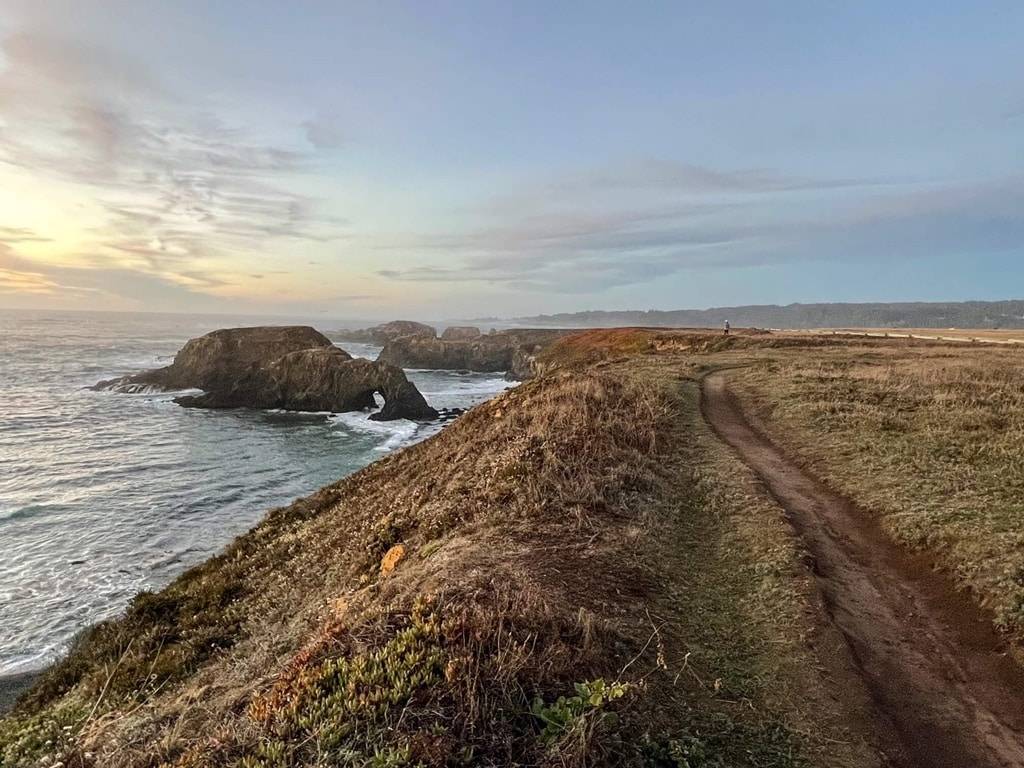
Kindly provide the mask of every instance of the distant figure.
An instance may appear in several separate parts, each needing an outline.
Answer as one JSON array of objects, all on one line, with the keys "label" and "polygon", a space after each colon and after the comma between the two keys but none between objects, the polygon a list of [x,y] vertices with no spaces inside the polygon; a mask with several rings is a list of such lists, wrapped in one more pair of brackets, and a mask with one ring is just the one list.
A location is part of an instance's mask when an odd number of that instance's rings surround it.
[{"label": "distant figure", "polygon": [[730,322],[727,320],[725,320],[724,325],[724,334],[727,335],[730,333]]}]

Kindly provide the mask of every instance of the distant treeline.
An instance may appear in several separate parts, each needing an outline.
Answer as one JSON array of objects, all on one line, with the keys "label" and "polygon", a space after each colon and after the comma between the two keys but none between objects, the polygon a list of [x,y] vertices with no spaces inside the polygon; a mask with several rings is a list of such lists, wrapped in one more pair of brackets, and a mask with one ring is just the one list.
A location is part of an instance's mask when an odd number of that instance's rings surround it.
[{"label": "distant treeline", "polygon": [[637,326],[718,327],[728,320],[734,327],[799,328],[877,327],[906,328],[1024,328],[1024,299],[988,302],[828,303],[723,307],[700,310],[589,311],[516,318],[517,323],[545,326],[593,327]]}]

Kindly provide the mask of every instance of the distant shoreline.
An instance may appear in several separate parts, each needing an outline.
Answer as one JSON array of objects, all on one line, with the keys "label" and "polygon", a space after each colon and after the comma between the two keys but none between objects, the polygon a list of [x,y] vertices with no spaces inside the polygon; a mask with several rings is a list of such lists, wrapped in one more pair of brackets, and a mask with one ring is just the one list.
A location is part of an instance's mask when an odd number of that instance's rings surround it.
[{"label": "distant shoreline", "polygon": [[585,327],[641,326],[646,327],[720,327],[728,319],[734,327],[750,327],[800,329],[815,329],[857,327],[956,329],[1024,329],[1024,299],[993,301],[931,302],[882,302],[860,303],[849,302],[749,305],[700,309],[654,310],[595,310],[511,318],[508,322],[519,325]]},{"label": "distant shoreline", "polygon": [[0,675],[0,715],[11,709],[19,698],[33,683],[41,673],[39,670],[6,675]]}]

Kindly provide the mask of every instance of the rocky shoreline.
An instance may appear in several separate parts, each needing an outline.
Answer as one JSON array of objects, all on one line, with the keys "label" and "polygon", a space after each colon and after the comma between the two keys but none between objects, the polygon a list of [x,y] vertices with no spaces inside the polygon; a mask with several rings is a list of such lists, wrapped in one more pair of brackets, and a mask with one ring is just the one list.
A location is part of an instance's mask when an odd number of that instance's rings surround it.
[{"label": "rocky shoreline", "polygon": [[486,373],[504,372],[507,378],[514,381],[528,380],[537,374],[536,357],[555,342],[573,331],[561,329],[518,329],[494,330],[485,334],[475,326],[450,326],[439,336],[432,326],[410,321],[394,321],[365,329],[336,331],[330,334],[336,340],[378,344],[383,347],[377,361],[407,369],[412,368],[451,370],[463,370]]}]

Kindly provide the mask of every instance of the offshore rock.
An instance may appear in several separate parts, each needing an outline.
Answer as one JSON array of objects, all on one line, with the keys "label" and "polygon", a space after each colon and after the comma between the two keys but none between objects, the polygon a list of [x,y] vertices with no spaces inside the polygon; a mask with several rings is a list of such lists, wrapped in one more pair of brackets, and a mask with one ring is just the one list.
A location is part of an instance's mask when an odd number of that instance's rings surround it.
[{"label": "offshore rock", "polygon": [[480,338],[482,334],[479,328],[474,326],[450,326],[445,329],[440,338],[446,341],[468,341]]},{"label": "offshore rock", "polygon": [[472,371],[477,372],[505,372],[508,379],[525,380],[537,375],[543,367],[537,360],[538,355],[559,339],[575,331],[558,329],[510,329],[496,331],[467,340],[424,337],[401,337],[386,344],[377,359],[403,368],[416,368]]},{"label": "offshore rock", "polygon": [[515,343],[507,336],[487,335],[471,341],[450,341],[436,338],[416,337],[405,337],[394,340],[385,345],[377,360],[404,368],[442,369],[449,370],[467,370],[477,372],[503,372],[510,369]]},{"label": "offshore rock", "polygon": [[338,341],[344,341],[374,344],[382,346],[396,339],[411,336],[429,338],[436,338],[437,334],[433,327],[419,322],[403,320],[397,320],[365,329],[351,330],[345,329],[330,333]]},{"label": "offshore rock", "polygon": [[376,406],[374,394],[379,393],[385,400],[384,408],[369,417],[374,420],[408,419],[423,420],[436,418],[437,414],[399,367],[353,358],[311,327],[296,326],[283,328],[263,327],[219,330],[187,342],[169,367],[101,383],[94,387],[128,392],[139,391],[140,387],[170,389],[203,389],[203,394],[178,396],[174,401],[185,407],[214,408],[247,408],[342,412],[369,409]]}]

